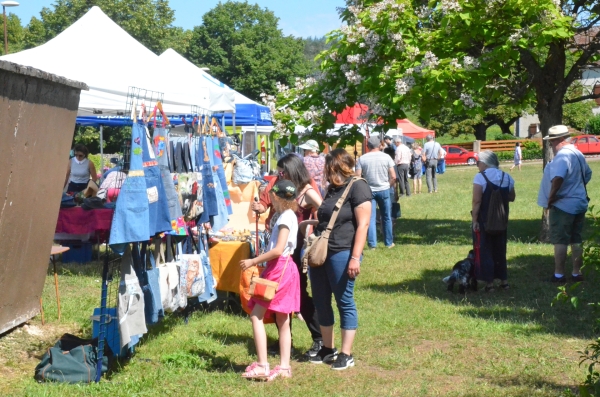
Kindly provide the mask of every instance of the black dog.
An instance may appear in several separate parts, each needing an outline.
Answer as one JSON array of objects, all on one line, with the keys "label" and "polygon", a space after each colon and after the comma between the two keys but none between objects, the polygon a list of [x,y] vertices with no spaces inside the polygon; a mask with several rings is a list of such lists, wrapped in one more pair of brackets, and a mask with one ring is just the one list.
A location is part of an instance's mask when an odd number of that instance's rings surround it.
[{"label": "black dog", "polygon": [[477,291],[477,280],[475,277],[475,272],[474,253],[472,249],[469,253],[467,258],[458,262],[453,266],[453,270],[450,276],[444,278],[443,282],[447,284],[448,291],[453,292],[454,287],[454,283],[459,282],[459,287],[458,292],[462,294],[469,288],[474,291]]}]

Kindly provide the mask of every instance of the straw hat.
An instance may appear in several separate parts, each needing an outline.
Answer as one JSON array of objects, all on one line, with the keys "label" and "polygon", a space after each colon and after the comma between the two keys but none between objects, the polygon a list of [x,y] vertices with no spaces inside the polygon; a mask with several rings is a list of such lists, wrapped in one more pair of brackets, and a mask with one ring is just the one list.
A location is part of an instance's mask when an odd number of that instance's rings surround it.
[{"label": "straw hat", "polygon": [[563,125],[558,125],[551,127],[548,131],[548,136],[544,137],[543,140],[550,140],[568,136],[569,135],[569,131],[567,126]]}]

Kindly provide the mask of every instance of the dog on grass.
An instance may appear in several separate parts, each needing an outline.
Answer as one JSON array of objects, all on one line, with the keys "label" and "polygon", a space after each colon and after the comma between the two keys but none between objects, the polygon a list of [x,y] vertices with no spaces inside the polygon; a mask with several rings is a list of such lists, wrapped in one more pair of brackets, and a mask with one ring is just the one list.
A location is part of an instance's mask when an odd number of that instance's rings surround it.
[{"label": "dog on grass", "polygon": [[477,292],[477,280],[475,276],[474,250],[471,250],[466,258],[456,263],[453,267],[451,274],[443,279],[443,282],[447,284],[447,291],[453,292],[455,283],[459,283],[458,292],[464,294],[468,288]]}]

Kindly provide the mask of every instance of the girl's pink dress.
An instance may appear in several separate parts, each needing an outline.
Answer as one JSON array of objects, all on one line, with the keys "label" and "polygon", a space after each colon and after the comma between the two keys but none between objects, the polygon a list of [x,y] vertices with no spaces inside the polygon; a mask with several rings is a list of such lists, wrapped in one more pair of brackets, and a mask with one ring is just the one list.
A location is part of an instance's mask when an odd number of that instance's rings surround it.
[{"label": "girl's pink dress", "polygon": [[248,306],[252,311],[256,303],[268,309],[264,317],[270,316],[271,312],[284,313],[300,312],[300,285],[298,269],[291,256],[282,256],[268,262],[267,266],[260,277],[273,281],[278,282],[287,261],[287,266],[274,297],[271,302],[267,302],[253,298],[249,299]]}]

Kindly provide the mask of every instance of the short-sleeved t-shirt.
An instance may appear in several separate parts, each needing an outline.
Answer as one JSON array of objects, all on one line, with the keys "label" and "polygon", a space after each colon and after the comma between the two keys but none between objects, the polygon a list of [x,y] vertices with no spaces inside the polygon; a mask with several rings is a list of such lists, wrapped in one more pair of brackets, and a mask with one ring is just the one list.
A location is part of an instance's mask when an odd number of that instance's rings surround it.
[{"label": "short-sleeved t-shirt", "polygon": [[[484,172],[486,177],[490,180],[490,182],[500,187],[509,187],[509,191],[513,189],[515,182],[513,178],[508,174],[504,172],[504,178],[502,178],[503,171],[496,168],[487,168]],[[483,187],[483,193],[486,190],[487,182],[481,173],[477,173],[474,179],[473,183],[479,185]],[[502,180],[502,185],[499,184]]]},{"label": "short-sleeved t-shirt", "polygon": [[373,192],[377,192],[391,189],[390,188],[390,178],[389,169],[395,166],[394,162],[390,156],[380,151],[374,151],[363,155],[358,160],[356,164],[356,171],[362,171],[362,175],[368,183]]},{"label": "short-sleeved t-shirt", "polygon": [[562,147],[558,152],[552,161],[553,165],[551,169],[550,181],[557,177],[561,177],[563,182],[561,187],[556,194],[557,198],[553,205],[563,211],[575,215],[585,213],[588,207],[588,202],[586,198],[586,189],[583,182],[588,183],[591,178],[592,172],[587,163],[582,153],[576,149],[574,145],[569,144]]},{"label": "short-sleeved t-shirt", "polygon": [[268,250],[274,249],[277,245],[279,234],[280,225],[286,225],[290,232],[288,236],[286,245],[282,254],[282,256],[287,256],[292,255],[296,247],[297,236],[298,232],[298,223],[296,215],[292,210],[286,210],[280,214],[272,229],[271,236],[269,241]]},{"label": "short-sleeved t-shirt", "polygon": [[[329,238],[328,252],[337,252],[350,250],[354,242],[354,237],[356,232],[357,224],[354,214],[354,209],[359,205],[365,202],[372,200],[372,191],[368,184],[362,180],[357,180],[352,186],[340,210]],[[339,187],[330,186],[325,198],[320,207],[317,214],[319,223],[316,229],[318,235],[325,231],[333,213],[335,205],[343,193],[350,179],[346,183]]]},{"label": "short-sleeved t-shirt", "polygon": [[438,156],[442,148],[441,147],[439,143],[434,141],[430,141],[426,143],[425,144],[423,148],[425,156],[426,159],[429,160],[434,159],[438,159]]}]

